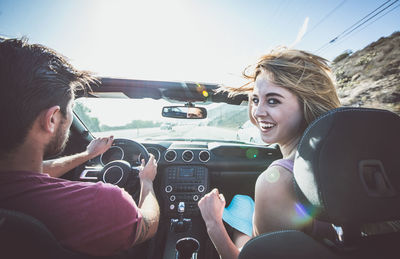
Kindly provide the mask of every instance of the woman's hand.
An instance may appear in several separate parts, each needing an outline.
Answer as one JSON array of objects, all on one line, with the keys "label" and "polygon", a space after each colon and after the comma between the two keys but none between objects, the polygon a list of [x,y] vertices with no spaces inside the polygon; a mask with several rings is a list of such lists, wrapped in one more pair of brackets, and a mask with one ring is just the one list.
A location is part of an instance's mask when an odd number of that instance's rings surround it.
[{"label": "woman's hand", "polygon": [[226,230],[222,221],[222,217],[224,208],[226,203],[223,195],[219,193],[218,189],[214,189],[204,196],[198,203],[202,216],[206,224],[208,234],[221,258],[224,259],[234,259],[238,258],[239,250],[231,240]]},{"label": "woman's hand", "polygon": [[201,214],[207,226],[211,225],[214,223],[222,223],[222,216],[225,205],[226,204],[225,199],[223,195],[219,193],[218,189],[215,188],[210,192],[203,197],[202,197],[198,203],[198,205],[200,209]]}]

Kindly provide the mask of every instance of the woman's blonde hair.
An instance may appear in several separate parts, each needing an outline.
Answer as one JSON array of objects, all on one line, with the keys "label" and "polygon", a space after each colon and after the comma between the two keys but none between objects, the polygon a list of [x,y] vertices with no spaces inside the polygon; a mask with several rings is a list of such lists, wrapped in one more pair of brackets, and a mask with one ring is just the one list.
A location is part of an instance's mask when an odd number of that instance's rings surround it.
[{"label": "woman's blonde hair", "polygon": [[[255,81],[258,75],[263,71],[267,72],[271,82],[292,92],[297,96],[303,108],[303,113],[306,127],[314,120],[321,115],[330,110],[340,106],[340,102],[337,95],[334,83],[331,76],[331,71],[327,63],[327,60],[323,58],[304,51],[280,47],[273,50],[268,54],[261,57],[255,65],[247,67],[243,72],[244,77],[250,81],[239,88],[227,87],[222,87],[232,95],[243,93],[251,94],[253,90]],[[251,111],[252,101],[249,97],[249,115],[252,122],[255,122]]]}]

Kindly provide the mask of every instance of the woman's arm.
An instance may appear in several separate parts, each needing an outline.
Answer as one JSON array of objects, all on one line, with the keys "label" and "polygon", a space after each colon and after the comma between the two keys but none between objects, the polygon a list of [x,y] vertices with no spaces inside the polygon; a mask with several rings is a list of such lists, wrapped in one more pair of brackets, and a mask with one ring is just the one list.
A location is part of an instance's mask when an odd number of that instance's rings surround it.
[{"label": "woman's arm", "polygon": [[253,236],[257,236],[261,234],[276,231],[287,229],[301,229],[312,219],[301,210],[301,207],[297,200],[293,184],[293,174],[288,170],[280,166],[274,166],[269,168],[258,177],[255,189],[255,209],[253,217]]},{"label": "woman's arm", "polygon": [[222,220],[222,216],[225,205],[225,200],[223,195],[219,193],[217,189],[213,189],[210,193],[206,194],[198,203],[202,216],[206,224],[208,234],[221,258],[224,259],[234,259],[238,258],[239,252],[238,248],[235,245],[230,238],[223,224]]}]

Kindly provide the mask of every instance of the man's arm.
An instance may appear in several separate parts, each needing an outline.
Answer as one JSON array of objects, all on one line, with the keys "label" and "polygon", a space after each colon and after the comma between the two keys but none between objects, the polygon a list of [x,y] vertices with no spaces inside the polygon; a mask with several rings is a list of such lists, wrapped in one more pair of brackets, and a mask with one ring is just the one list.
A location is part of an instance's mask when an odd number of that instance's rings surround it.
[{"label": "man's arm", "polygon": [[89,144],[84,152],[79,153],[72,155],[51,160],[43,161],[43,173],[48,174],[53,177],[59,177],[74,168],[85,162],[90,159],[91,159],[103,153],[111,147],[113,140],[113,136],[109,137],[93,139]]},{"label": "man's arm", "polygon": [[[142,216],[142,219],[137,227],[136,235],[135,239],[134,244],[138,244],[143,242],[148,239],[154,236],[157,231],[159,220],[160,214],[159,207],[154,191],[153,186],[153,182],[157,172],[157,167],[156,162],[153,155],[150,155],[150,158],[147,164],[144,168],[139,174],[140,179],[141,183],[141,189],[140,198],[138,206]],[[144,163],[142,160],[142,165]]]}]

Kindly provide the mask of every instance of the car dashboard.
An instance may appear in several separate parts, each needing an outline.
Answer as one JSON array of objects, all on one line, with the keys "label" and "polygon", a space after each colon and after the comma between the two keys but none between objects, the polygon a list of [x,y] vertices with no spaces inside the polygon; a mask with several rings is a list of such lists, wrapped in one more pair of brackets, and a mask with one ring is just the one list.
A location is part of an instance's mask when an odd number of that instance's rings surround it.
[{"label": "car dashboard", "polygon": [[[178,204],[184,201],[186,206],[185,216],[195,216],[200,214],[197,204],[200,198],[214,187],[224,188],[224,184],[230,183],[230,178],[242,178],[255,179],[273,161],[282,157],[278,146],[269,146],[218,142],[196,141],[146,141],[141,143],[155,158],[157,162],[157,175],[154,184],[154,188],[160,204],[162,216],[170,218],[176,216]],[[139,166],[142,156],[140,152],[134,149],[123,139],[116,139],[110,149],[100,156],[88,161],[85,165],[77,168],[75,174],[75,180],[86,181],[96,181],[100,180],[93,174],[96,170],[115,160],[125,160],[133,166]]]}]

